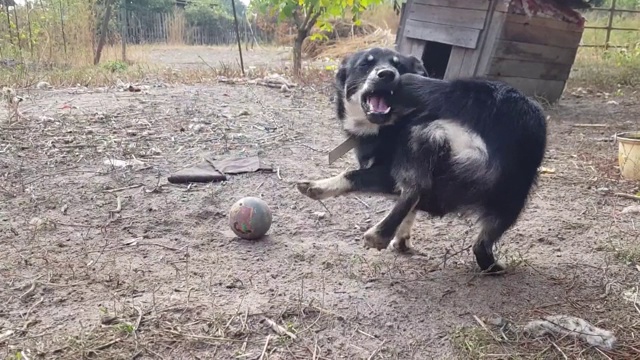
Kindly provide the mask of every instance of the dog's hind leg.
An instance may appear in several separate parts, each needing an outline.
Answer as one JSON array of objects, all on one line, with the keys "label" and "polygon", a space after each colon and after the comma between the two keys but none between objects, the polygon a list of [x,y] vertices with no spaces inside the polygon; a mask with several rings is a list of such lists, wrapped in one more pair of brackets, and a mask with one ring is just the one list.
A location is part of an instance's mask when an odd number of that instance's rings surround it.
[{"label": "dog's hind leg", "polygon": [[370,167],[372,168],[359,169],[351,171],[347,171],[332,177],[320,180],[313,181],[309,180],[298,181],[296,185],[298,191],[312,199],[316,200],[320,200],[341,195],[352,192],[389,193],[393,191],[394,185],[394,180],[389,174],[387,168],[381,167]]},{"label": "dog's hind leg", "polygon": [[516,220],[514,216],[503,217],[493,216],[486,216],[481,219],[481,230],[477,239],[473,247],[473,250],[477,263],[482,271],[488,273],[500,273],[505,270],[505,266],[496,261],[493,251],[493,246],[512,225],[514,224]]},{"label": "dog's hind leg", "polygon": [[410,241],[411,235],[411,231],[417,213],[415,209],[410,211],[399,226],[391,243],[391,248],[401,253],[412,253],[411,245]]},{"label": "dog's hind leg", "polygon": [[[365,232],[364,237],[364,246],[367,248],[375,248],[379,250],[387,248],[395,234],[402,229],[402,235],[408,235],[410,227],[409,224],[412,224],[415,217],[414,209],[421,198],[419,192],[410,190],[403,190],[398,198],[397,202],[389,213],[376,225]],[[406,245],[406,239],[402,243]],[[404,220],[412,220],[406,222]],[[406,227],[401,226],[406,224]]]}]

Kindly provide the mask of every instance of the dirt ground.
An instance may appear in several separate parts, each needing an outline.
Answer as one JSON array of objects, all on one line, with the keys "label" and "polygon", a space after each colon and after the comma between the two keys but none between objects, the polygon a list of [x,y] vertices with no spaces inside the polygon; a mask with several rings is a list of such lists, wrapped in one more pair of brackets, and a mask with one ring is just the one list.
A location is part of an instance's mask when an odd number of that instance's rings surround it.
[{"label": "dirt ground", "polygon": [[[140,48],[132,47],[133,56],[148,63],[167,66],[177,69],[202,68],[227,66],[240,67],[240,58],[237,45],[222,46],[144,46]],[[246,72],[254,68],[290,69],[291,65],[292,53],[290,47],[265,45],[257,45],[247,48],[246,44],[242,44],[242,57]],[[323,66],[331,63],[322,59],[312,60],[304,58],[302,66]]]},{"label": "dirt ground", "polygon": [[[479,277],[470,247],[477,232],[472,220],[452,216],[434,220],[420,214],[413,231],[414,246],[427,256],[410,257],[362,249],[362,234],[388,211],[392,201],[376,196],[348,196],[317,203],[297,193],[291,181],[330,176],[356,164],[351,154],[328,166],[326,152],[342,141],[328,92],[316,88],[296,89],[287,93],[260,86],[214,84],[191,86],[156,85],[136,94],[108,89],[64,89],[29,92],[22,110],[31,120],[0,127],[0,350],[5,358],[118,359],[464,359],[485,356],[491,358],[640,358],[638,343],[640,311],[629,293],[636,293],[640,278],[637,214],[622,214],[621,209],[638,203],[614,194],[638,192],[637,183],[621,180],[617,167],[617,145],[605,139],[616,132],[638,128],[640,98],[630,93],[608,98],[600,94],[568,95],[549,111],[549,144],[544,166],[554,171],[542,177],[521,220],[505,236],[497,253],[510,265],[507,274],[497,277]],[[617,334],[617,349],[602,351],[575,340],[502,341],[490,322],[498,316],[520,325],[548,314],[572,314]],[[230,176],[224,183],[168,185],[167,175],[199,160],[204,153],[218,158],[257,155],[278,171]],[[230,205],[243,196],[260,196],[273,210],[273,223],[268,237],[259,241],[240,240],[229,230],[227,214]],[[141,161],[125,167],[105,163],[108,159]],[[575,123],[607,123],[608,127],[579,127]]]}]

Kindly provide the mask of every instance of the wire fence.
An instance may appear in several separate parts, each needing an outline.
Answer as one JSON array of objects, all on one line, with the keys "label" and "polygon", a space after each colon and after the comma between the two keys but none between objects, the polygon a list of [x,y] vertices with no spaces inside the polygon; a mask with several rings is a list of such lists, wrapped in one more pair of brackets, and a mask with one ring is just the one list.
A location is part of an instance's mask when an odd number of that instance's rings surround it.
[{"label": "wire fence", "polygon": [[[595,25],[586,25],[583,37],[583,42],[580,46],[586,48],[623,48],[638,47],[640,44],[640,11],[636,8],[627,4],[622,4],[616,0],[610,0],[608,6],[593,7],[587,11]],[[600,36],[604,31],[604,40],[600,41]],[[597,24],[603,22],[605,24]]]},{"label": "wire fence", "polygon": [[[123,24],[124,33],[120,33],[128,44],[157,43],[176,43],[188,45],[227,45],[237,42],[233,18],[219,18],[204,25],[197,25],[189,24],[183,11],[176,9],[171,12],[149,13],[126,11],[121,11],[117,18],[118,23]],[[275,29],[261,26],[256,18],[252,19],[238,17],[240,38],[245,43],[272,43],[277,37]]]},{"label": "wire fence", "polygon": [[[177,6],[162,12],[125,10],[116,3],[113,7],[107,25],[102,24],[106,8],[95,1],[87,0],[26,1],[0,0],[0,60],[13,59],[21,63],[35,63],[47,65],[80,65],[93,63],[94,54],[103,29],[106,29],[105,45],[109,46],[146,44],[223,45],[233,44],[237,41],[233,16],[222,12],[213,12],[206,17],[200,12],[187,14],[184,8]],[[246,44],[270,44],[285,38],[290,29],[288,25],[278,23],[275,17],[238,16],[240,39]]]}]

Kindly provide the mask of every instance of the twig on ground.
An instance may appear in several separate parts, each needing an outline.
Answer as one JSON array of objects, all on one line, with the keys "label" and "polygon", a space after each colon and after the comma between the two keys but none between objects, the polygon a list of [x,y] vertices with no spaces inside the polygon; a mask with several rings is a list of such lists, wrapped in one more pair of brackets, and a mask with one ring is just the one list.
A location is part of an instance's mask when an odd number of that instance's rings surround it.
[{"label": "twig on ground", "polygon": [[489,330],[485,323],[479,317],[475,315],[473,315],[473,317],[476,321],[495,341],[500,342],[500,341],[497,337],[493,332]]},{"label": "twig on ground", "polygon": [[39,279],[44,275],[41,275],[37,277],[32,281],[31,285],[28,290],[21,295],[20,296],[19,298],[21,299],[25,299],[27,297],[32,294],[32,293],[35,289],[37,284],[38,284],[38,279]]},{"label": "twig on ground", "polygon": [[112,210],[109,211],[112,213],[119,213],[122,209],[122,205],[120,196],[117,196],[116,199],[117,205],[116,209]]},{"label": "twig on ground", "polygon": [[614,195],[620,197],[633,200],[640,201],[640,196],[630,194],[622,193],[614,193]]},{"label": "twig on ground", "polygon": [[575,127],[594,128],[601,128],[608,127],[608,124],[592,124],[578,123],[571,126]]},{"label": "twig on ground", "polygon": [[302,143],[298,143],[298,145],[302,146],[316,152],[323,153],[324,151],[314,148],[308,145]]},{"label": "twig on ground", "polygon": [[270,338],[271,335],[269,334],[266,339],[265,344],[263,348],[263,350],[260,356],[259,360],[262,360],[264,358],[264,354],[265,356],[269,344]]},{"label": "twig on ground", "polygon": [[118,192],[135,188],[141,187],[144,185],[142,184],[134,184],[134,185],[113,189],[104,190],[104,192],[109,193],[111,193]]},{"label": "twig on ground", "polygon": [[38,305],[43,302],[44,298],[42,296],[39,300],[30,307],[24,317],[25,319],[29,319],[28,318],[33,309]]},{"label": "twig on ground", "polygon": [[386,340],[383,340],[381,344],[376,348],[368,358],[368,360],[372,360],[374,357],[381,349],[386,342]]},{"label": "twig on ground", "polygon": [[332,215],[332,213],[331,212],[324,203],[325,202],[320,201],[322,200],[317,200],[324,208],[329,214],[331,217]]},{"label": "twig on ground", "polygon": [[111,346],[121,341],[123,339],[118,338],[118,339],[113,340],[105,344],[99,346],[94,349],[93,350],[93,351],[97,351],[102,350]]},{"label": "twig on ground", "polygon": [[277,334],[282,335],[286,335],[292,339],[297,339],[296,335],[288,331],[283,327],[279,325],[274,321],[268,318],[263,316],[263,319]]},{"label": "twig on ground", "polygon": [[370,208],[370,205],[368,204],[363,200],[357,196],[354,196],[356,200],[357,200],[365,206],[365,207]]},{"label": "twig on ground", "polygon": [[136,321],[135,327],[133,333],[135,338],[137,339],[137,332],[141,323],[142,317],[142,313],[141,309],[137,307],[132,305],[132,306],[136,311],[138,313],[138,317]]}]

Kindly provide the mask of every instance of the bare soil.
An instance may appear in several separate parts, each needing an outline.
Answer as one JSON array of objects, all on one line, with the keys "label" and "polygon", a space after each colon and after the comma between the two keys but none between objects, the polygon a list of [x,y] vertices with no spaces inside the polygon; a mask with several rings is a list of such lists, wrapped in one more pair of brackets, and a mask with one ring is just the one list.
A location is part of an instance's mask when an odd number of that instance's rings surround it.
[{"label": "bare soil", "polygon": [[[259,86],[206,84],[194,86],[159,86],[137,93],[85,88],[30,92],[22,110],[30,119],[0,129],[0,348],[6,358],[92,359],[429,359],[467,359],[479,340],[464,337],[461,329],[480,328],[477,320],[500,316],[522,324],[546,314],[572,314],[616,333],[619,348],[609,352],[569,341],[581,354],[571,358],[638,358],[637,337],[640,330],[638,305],[622,297],[639,284],[637,214],[621,214],[622,208],[637,203],[613,193],[635,193],[639,184],[619,179],[616,144],[603,139],[617,132],[637,129],[640,100],[631,94],[607,99],[602,94],[568,95],[549,111],[549,145],[544,166],[554,171],[543,176],[519,222],[505,236],[497,253],[510,265],[507,274],[497,277],[479,276],[470,248],[477,231],[472,220],[454,216],[430,219],[420,213],[413,232],[415,249],[428,255],[410,257],[362,249],[362,233],[384,216],[392,201],[376,196],[348,196],[317,203],[297,193],[291,181],[327,177],[356,165],[351,154],[328,166],[326,152],[342,141],[329,94],[309,87],[286,92]],[[167,184],[167,175],[199,160],[204,153],[220,158],[241,155],[258,155],[278,171],[231,176],[227,182],[182,186]],[[243,196],[260,196],[273,210],[273,224],[267,237],[256,242],[237,239],[228,227],[227,209]],[[562,347],[539,339],[540,348],[510,350],[499,344],[496,358],[564,358]],[[144,162],[126,167],[105,164],[106,159],[133,160]],[[608,127],[577,127],[575,123],[607,123]]]},{"label": "bare soil", "polygon": [[[240,67],[240,57],[237,45],[227,46],[164,46],[145,48],[143,57],[146,62],[153,64],[167,66],[177,69],[202,68],[214,67],[218,68],[222,66],[231,67]],[[242,48],[242,58],[245,71],[249,71],[253,68],[268,68],[282,70],[290,69],[292,65],[292,52],[291,47],[260,46],[256,45],[248,48],[243,43]],[[330,64],[322,59],[316,60],[303,59],[303,67]]]}]

